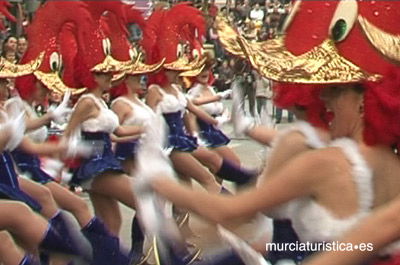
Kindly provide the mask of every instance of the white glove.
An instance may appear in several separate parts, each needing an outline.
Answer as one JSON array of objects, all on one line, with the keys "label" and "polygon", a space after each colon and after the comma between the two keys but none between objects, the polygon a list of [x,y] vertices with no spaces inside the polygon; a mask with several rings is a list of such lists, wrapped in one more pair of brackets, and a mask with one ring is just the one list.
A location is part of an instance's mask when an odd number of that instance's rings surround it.
[{"label": "white glove", "polygon": [[64,166],[64,163],[61,161],[57,159],[47,158],[46,160],[45,158],[42,164],[42,169],[49,175],[55,179],[59,178],[61,172]]},{"label": "white glove", "polygon": [[270,263],[265,260],[260,253],[257,252],[252,248],[243,240],[234,234],[219,225],[218,227],[218,231],[222,239],[232,247],[235,252],[239,255],[243,262],[247,265],[270,265]]},{"label": "white glove", "polygon": [[219,129],[220,128],[226,123],[230,121],[230,118],[228,113],[226,112],[224,112],[223,115],[215,117],[216,121],[217,119],[218,124],[216,125]]},{"label": "white glove", "polygon": [[12,115],[14,114],[9,115],[9,119],[8,120],[3,126],[3,130],[7,131],[9,133],[10,137],[5,147],[5,150],[12,151],[16,148],[18,147],[24,136],[26,127],[25,124],[25,112],[23,112],[16,116]]},{"label": "white glove", "polygon": [[232,89],[228,89],[222,92],[218,92],[217,95],[218,96],[222,99],[226,99],[230,97],[232,94]]},{"label": "white glove", "polygon": [[82,141],[78,133],[73,133],[67,141],[66,144],[67,145],[66,156],[67,158],[80,157],[87,157],[91,156],[94,151],[95,151],[93,146],[89,144],[84,141]]},{"label": "white glove", "polygon": [[51,112],[52,119],[55,123],[59,124],[63,124],[67,122],[68,120],[69,115],[72,113],[72,109],[68,107],[68,103],[71,95],[71,91],[67,91],[64,95],[62,102],[56,107],[52,109],[51,107],[49,110],[49,112]]}]

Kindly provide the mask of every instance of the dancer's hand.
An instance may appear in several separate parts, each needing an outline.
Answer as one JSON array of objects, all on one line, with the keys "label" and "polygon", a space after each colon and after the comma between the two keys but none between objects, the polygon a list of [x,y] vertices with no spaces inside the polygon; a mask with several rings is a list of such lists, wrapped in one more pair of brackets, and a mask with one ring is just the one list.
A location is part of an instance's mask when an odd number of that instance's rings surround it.
[{"label": "dancer's hand", "polygon": [[228,99],[232,94],[232,89],[227,89],[227,90],[220,92],[217,93],[217,97],[218,96],[222,99]]},{"label": "dancer's hand", "polygon": [[72,109],[68,107],[68,103],[71,95],[71,92],[68,90],[64,95],[62,102],[56,107],[54,109],[50,109],[49,111],[51,114],[52,119],[55,123],[59,124],[63,124],[67,122],[68,118],[72,112]]},{"label": "dancer's hand", "polygon": [[95,150],[93,146],[87,143],[81,139],[78,132],[74,132],[68,139],[63,139],[63,140],[60,144],[64,145],[65,149],[66,147],[65,153],[65,157],[67,158],[82,157],[88,157],[92,155]]},{"label": "dancer's hand", "polygon": [[218,123],[217,126],[218,128],[222,128],[222,126],[226,123],[230,122],[231,119],[228,112],[224,112],[221,116],[218,116],[214,119],[216,119]]},{"label": "dancer's hand", "polygon": [[42,168],[46,173],[54,178],[57,178],[60,174],[64,166],[64,163],[61,161],[57,159],[50,158],[46,158],[43,162]]}]

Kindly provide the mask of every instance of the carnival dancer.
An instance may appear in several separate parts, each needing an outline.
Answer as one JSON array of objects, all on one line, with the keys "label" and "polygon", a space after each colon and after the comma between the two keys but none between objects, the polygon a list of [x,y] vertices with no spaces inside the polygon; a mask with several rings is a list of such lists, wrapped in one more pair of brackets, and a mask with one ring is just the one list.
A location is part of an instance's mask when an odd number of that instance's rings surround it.
[{"label": "carnival dancer", "polygon": [[[214,63],[211,58],[206,61],[205,66],[199,75],[195,77],[195,83],[188,92],[188,94],[195,105],[198,105],[211,116],[215,117],[223,115],[224,108],[222,102],[218,102],[221,100],[229,97],[231,93],[231,90],[216,93],[213,87],[209,85],[210,81],[211,71]],[[205,142],[206,146],[217,153],[222,157],[233,162],[238,166],[240,166],[240,159],[228,145],[230,140],[221,130],[210,124],[206,123],[202,120],[197,118],[196,119],[199,130],[199,137]]]},{"label": "carnival dancer", "polygon": [[[84,24],[91,22],[91,16],[87,12],[85,3],[71,3],[52,2],[44,5],[39,9],[33,22],[29,30],[29,36],[36,41],[29,49],[25,55],[24,60],[30,59],[29,57],[42,50],[46,51],[44,62],[39,69],[32,75],[17,81],[21,97],[25,100],[31,103],[43,100],[50,88],[56,93],[68,93],[70,91],[75,94],[83,92],[85,89],[68,88],[60,78],[59,73],[62,67],[60,54],[58,49],[57,42],[62,35],[64,38],[68,35],[70,27],[65,28],[60,32],[58,32],[62,25],[66,25],[67,20],[70,24],[73,20],[77,25],[80,18],[84,22],[79,24],[86,29],[92,27]],[[103,223],[91,213],[84,200],[80,198],[58,184],[48,175],[42,169],[38,157],[29,153],[22,149],[14,151],[14,157],[15,157],[21,170],[31,175],[34,180],[43,184],[50,189],[58,204],[64,209],[72,212],[76,218],[82,230],[83,235],[88,239],[92,246],[93,250],[93,264],[107,264],[118,261],[124,264],[127,257],[120,248],[118,237],[109,232]],[[46,129],[43,125],[43,118],[37,118],[31,108],[30,104],[24,103],[24,107],[29,114],[30,121],[36,122],[38,128],[34,135],[38,136],[42,139],[34,139],[32,140],[40,141],[46,138]],[[66,218],[65,214],[58,212],[52,220],[56,224],[60,226],[64,223]],[[71,60],[70,56],[78,51],[68,53],[63,50],[67,63]],[[80,147],[76,145],[70,149],[70,153],[79,153]],[[68,96],[59,107],[67,105]],[[53,18],[58,11],[63,10],[62,14]],[[45,37],[51,39],[56,37],[56,41],[50,42]],[[78,29],[78,37],[81,32]],[[77,47],[70,47],[71,50]],[[63,229],[67,229],[64,225]]]},{"label": "carnival dancer", "polygon": [[[298,1],[284,40],[273,41],[268,53],[260,54],[260,49],[241,39],[242,44],[252,63],[265,76],[276,81],[303,83],[326,84],[321,93],[325,104],[334,116],[329,127],[331,136],[335,139],[328,147],[302,153],[287,162],[285,166],[274,172],[259,186],[236,196],[224,197],[214,194],[195,192],[161,178],[152,182],[153,189],[180,206],[194,211],[217,223],[225,223],[229,220],[250,216],[259,211],[270,211],[283,203],[290,202],[289,210],[280,210],[291,219],[301,241],[308,242],[333,241],[358,223],[363,218],[369,214],[371,209],[384,204],[398,195],[400,191],[396,176],[399,169],[398,158],[390,147],[398,141],[398,126],[393,126],[393,119],[398,116],[399,109],[385,100],[396,101],[393,95],[397,94],[396,75],[396,66],[383,58],[375,49],[383,51],[386,46],[374,41],[374,35],[363,35],[378,28],[371,23],[381,26],[396,24],[397,20],[390,20],[397,13],[396,3],[390,8],[387,16],[373,16],[375,9],[385,9],[387,4],[346,1],[332,1],[304,2]],[[311,13],[318,11],[321,16],[331,19],[333,26],[328,36],[325,26],[331,23],[323,23]],[[346,31],[338,30],[343,23],[343,14],[351,14],[346,21]],[[285,72],[277,72],[274,67],[281,68],[288,65]],[[304,63],[285,64],[290,57],[292,62],[298,60]],[[396,55],[392,53],[385,54],[395,59]],[[263,60],[257,60],[254,56],[263,56]],[[309,67],[317,62],[320,67]],[[203,204],[209,204],[213,207],[204,208]],[[331,57],[324,57],[328,50]],[[352,47],[351,53],[345,52]],[[388,172],[382,168],[391,168]],[[383,115],[388,112],[394,115]],[[380,117],[377,122],[376,115]]]},{"label": "carnival dancer", "polygon": [[[0,248],[0,261],[6,264],[35,265],[39,264],[36,256],[37,250],[45,251],[46,253],[57,254],[77,255],[80,251],[77,250],[75,246],[69,244],[65,237],[60,235],[53,226],[44,219],[35,213],[27,206],[24,203],[0,199],[0,209],[4,214],[0,214],[0,225],[2,244]],[[23,244],[27,254],[23,254],[21,250],[13,242],[13,238],[17,238]],[[11,233],[13,237],[6,233],[4,231]]]},{"label": "carnival dancer", "polygon": [[[170,128],[170,145],[173,150],[171,158],[177,171],[184,176],[189,176],[197,180],[204,186],[214,191],[220,190],[211,174],[200,168],[198,161],[205,165],[217,176],[241,184],[247,183],[254,178],[255,173],[238,167],[228,160],[222,158],[215,153],[204,148],[199,148],[193,138],[186,132],[181,114],[185,113],[186,109],[209,124],[216,125],[226,121],[226,119],[216,120],[196,106],[191,101],[186,99],[176,84],[178,75],[186,71],[195,70],[201,72],[201,63],[192,70],[188,63],[188,59],[184,57],[184,48],[180,42],[184,41],[187,36],[187,28],[197,32],[196,38],[201,38],[204,27],[204,21],[198,10],[185,4],[177,4],[169,10],[160,10],[152,14],[148,21],[142,44],[146,52],[147,63],[157,63],[163,58],[167,58],[163,70],[150,78],[150,82],[158,86],[150,86],[147,101],[153,109],[160,102],[166,101],[160,105],[163,113],[170,113],[167,118]],[[190,14],[184,18],[177,15],[183,12]],[[198,61],[200,57],[195,57],[192,62]]]},{"label": "carnival dancer", "polygon": [[[80,185],[87,190],[94,205],[96,214],[103,219],[112,232],[118,234],[120,227],[120,222],[114,223],[114,213],[119,212],[118,201],[133,209],[136,207],[130,179],[123,171],[120,163],[116,158],[111,149],[111,141],[110,134],[114,133],[121,137],[135,137],[140,135],[142,129],[137,126],[120,126],[117,117],[107,106],[101,98],[102,94],[110,88],[113,74],[123,70],[124,65],[110,56],[111,47],[108,39],[102,39],[101,34],[97,34],[98,28],[96,24],[91,24],[88,30],[90,37],[83,39],[78,39],[78,54],[77,59],[78,63],[70,65],[74,71],[70,74],[75,82],[75,87],[84,86],[88,88],[89,92],[81,96],[76,104],[69,123],[65,132],[65,137],[70,137],[76,129],[80,130],[83,138],[90,142],[98,151],[89,158],[83,160],[73,177],[71,183]],[[120,262],[117,264],[126,264],[130,261],[121,255],[119,256],[125,260],[110,259],[106,262]]]}]

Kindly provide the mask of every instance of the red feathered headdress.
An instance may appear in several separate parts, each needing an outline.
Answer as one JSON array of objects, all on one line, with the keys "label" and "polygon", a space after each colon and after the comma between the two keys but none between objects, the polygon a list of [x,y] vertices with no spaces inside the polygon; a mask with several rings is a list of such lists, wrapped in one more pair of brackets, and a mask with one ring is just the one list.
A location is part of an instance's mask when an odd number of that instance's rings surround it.
[{"label": "red feathered headdress", "polygon": [[400,53],[395,43],[400,43],[400,2],[395,1],[295,1],[294,9],[287,22],[285,38],[254,45],[241,38],[240,43],[252,63],[265,77],[279,81],[297,83],[319,84],[338,83],[362,83],[366,89],[364,95],[364,139],[367,144],[376,144],[393,145],[400,142],[400,127],[398,123],[400,116],[400,68],[392,62],[400,60]]},{"label": "red feathered headdress", "polygon": [[[191,6],[187,3],[180,3],[168,10],[158,10],[153,13],[148,20],[142,43],[146,53],[146,59],[147,63],[158,63],[162,58],[166,59],[165,67],[169,67],[170,64],[172,68],[178,65],[177,60],[185,54],[184,46],[185,42],[190,43],[195,42],[191,38],[198,39],[201,43],[203,39],[205,31],[205,22],[204,18],[199,10]],[[153,77],[149,82],[161,84],[165,82],[165,77],[163,72],[160,72]],[[177,69],[184,69],[184,64],[182,59]],[[187,60],[186,65],[190,62]],[[188,67],[193,68],[194,66]]]},{"label": "red feathered headdress", "polygon": [[125,20],[125,13],[121,2],[115,1],[100,1],[87,1],[85,2],[87,10],[90,12],[92,19],[92,23],[88,24],[86,30],[88,33],[84,39],[78,39],[78,53],[74,62],[74,80],[77,84],[86,86],[90,89],[94,88],[96,85],[92,75],[93,72],[110,72],[114,73],[122,71],[124,66],[122,62],[115,59],[112,55],[112,44],[105,34],[103,26],[105,24],[100,23],[102,17],[105,13],[110,12],[115,14]]},{"label": "red feathered headdress", "polygon": [[80,39],[86,38],[88,34],[85,30],[91,22],[91,16],[86,10],[86,5],[82,2],[74,1],[70,2],[64,1],[48,1],[37,10],[35,17],[27,30],[28,39],[30,43],[27,51],[21,61],[22,63],[30,61],[38,56],[42,52],[44,52],[44,59],[38,70],[33,74],[36,76],[27,76],[16,79],[16,86],[22,98],[27,98],[36,89],[35,86],[36,79],[38,79],[50,89],[58,93],[64,93],[68,88],[74,94],[82,93],[85,89],[76,89],[68,87],[64,84],[60,77],[61,73],[63,59],[60,53],[59,47],[60,43],[60,39],[59,35],[63,28],[66,24],[77,25],[81,26],[80,30],[76,32]]}]

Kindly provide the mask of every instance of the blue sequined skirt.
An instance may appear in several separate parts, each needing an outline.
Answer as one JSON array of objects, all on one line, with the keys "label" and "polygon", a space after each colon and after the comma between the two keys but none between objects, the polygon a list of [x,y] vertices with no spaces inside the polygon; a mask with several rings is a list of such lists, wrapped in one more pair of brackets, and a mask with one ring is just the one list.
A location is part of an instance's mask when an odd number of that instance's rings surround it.
[{"label": "blue sequined skirt", "polygon": [[80,185],[86,182],[91,180],[97,176],[105,172],[112,171],[123,173],[123,170],[120,163],[115,156],[112,150],[111,145],[111,141],[110,137],[108,133],[98,132],[94,133],[86,132],[82,132],[82,136],[88,143],[94,147],[94,151],[91,157],[84,159],[75,173],[71,181],[71,184],[76,185]]},{"label": "blue sequined skirt", "polygon": [[135,155],[137,151],[139,142],[138,140],[136,140],[129,142],[119,143],[116,145],[115,154],[116,158],[121,161],[125,161],[127,159],[134,159]]},{"label": "blue sequined skirt", "polygon": [[180,111],[172,113],[164,113],[163,115],[169,128],[168,141],[168,147],[178,151],[187,152],[192,152],[198,148],[197,139],[196,137],[191,136],[187,134],[183,121],[182,115]]},{"label": "blue sequined skirt", "polygon": [[17,173],[15,171],[13,161],[11,156],[8,152],[4,152],[0,154],[0,199],[6,199],[20,201],[25,203],[35,211],[39,212],[42,207],[37,201],[21,190],[20,190]]},{"label": "blue sequined skirt", "polygon": [[205,142],[207,147],[214,148],[227,145],[230,141],[230,139],[220,130],[211,124],[208,123],[198,118],[197,121],[199,128],[199,133],[201,137]]},{"label": "blue sequined skirt", "polygon": [[29,154],[19,149],[12,151],[12,155],[16,164],[21,172],[21,173],[25,173],[29,174],[29,177],[34,181],[43,184],[45,184],[49,182],[54,181],[54,179],[44,171],[41,168],[40,159],[35,155]]}]

